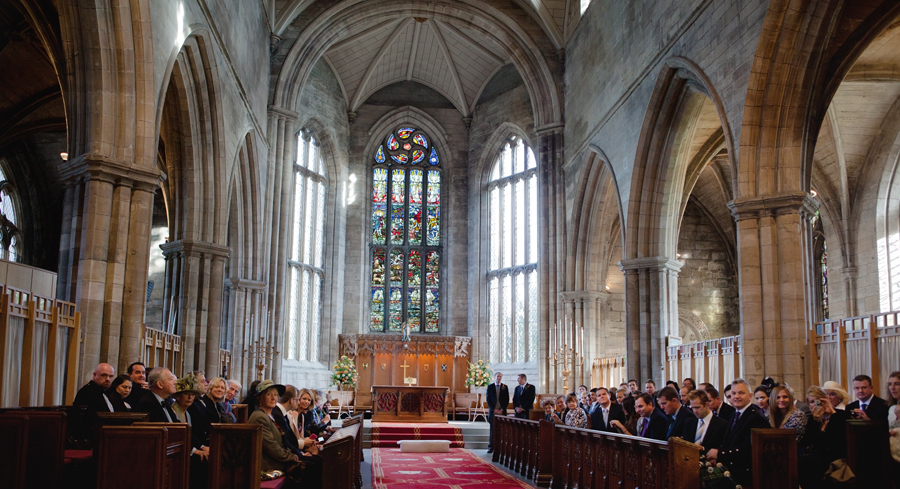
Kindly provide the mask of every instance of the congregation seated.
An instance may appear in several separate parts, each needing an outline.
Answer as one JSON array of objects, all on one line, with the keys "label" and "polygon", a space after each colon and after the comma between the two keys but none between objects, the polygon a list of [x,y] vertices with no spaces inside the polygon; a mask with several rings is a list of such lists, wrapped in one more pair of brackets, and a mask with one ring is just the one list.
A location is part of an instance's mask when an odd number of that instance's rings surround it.
[{"label": "congregation seated", "polygon": [[657,409],[652,396],[648,393],[642,393],[635,400],[635,409],[640,418],[638,421],[635,435],[642,437],[659,440],[665,440],[668,423],[663,413]]},{"label": "congregation seated", "polygon": [[667,386],[659,392],[657,402],[667,419],[667,427],[664,441],[670,437],[685,438],[685,428],[689,421],[696,418],[692,411],[683,405],[680,399],[680,395],[673,386]]},{"label": "congregation seated", "polygon": [[299,456],[285,446],[284,435],[275,425],[273,417],[273,410],[277,409],[278,400],[285,394],[285,386],[276,384],[269,379],[258,383],[255,389],[255,394],[252,399],[257,407],[250,416],[249,423],[260,426],[262,430],[262,470],[267,472],[272,471],[281,471],[286,477],[284,488],[316,488],[321,487],[322,475],[322,468],[321,461],[316,457],[307,453]]},{"label": "congregation seated", "polygon": [[573,394],[569,394],[566,399],[568,410],[564,419],[566,425],[569,426],[579,428],[587,428],[587,422],[588,416],[584,409],[578,405],[578,398]]},{"label": "congregation seated", "polygon": [[711,450],[720,448],[729,428],[729,423],[723,419],[714,416],[709,407],[709,398],[705,391],[699,390],[693,390],[687,395],[688,405],[694,416],[686,421],[681,438],[701,446],[704,456]]},{"label": "congregation seated", "polygon": [[177,377],[170,371],[166,368],[153,368],[148,378],[148,392],[133,409],[134,411],[148,413],[150,422],[176,422],[177,418],[171,407],[170,397],[176,393],[176,389]]},{"label": "congregation seated", "polygon": [[711,449],[707,455],[707,460],[713,463],[722,463],[729,468],[735,482],[747,487],[751,487],[753,478],[752,467],[751,431],[756,428],[768,428],[769,424],[767,420],[751,407],[751,394],[749,385],[743,379],[736,379],[731,385],[731,404],[735,409],[735,413],[729,429],[719,449]]},{"label": "congregation seated", "polygon": [[317,437],[313,436],[308,437],[304,436],[302,417],[298,419],[297,410],[300,403],[300,390],[291,385],[286,385],[284,390],[281,394],[275,408],[272,412],[271,416],[275,424],[284,435],[285,448],[287,448],[295,454],[300,456],[319,453],[316,444]]},{"label": "congregation seated", "polygon": [[754,394],[753,392],[755,406],[759,408],[758,412],[768,419],[769,413],[769,387],[765,385],[760,385],[754,389]]},{"label": "congregation seated", "polygon": [[835,410],[839,410],[843,411],[847,409],[847,405],[852,402],[851,396],[849,394],[838,382],[832,381],[827,381],[821,386],[827,395]]},{"label": "congregation seated", "polygon": [[611,402],[609,391],[604,386],[596,389],[595,393],[597,401],[595,407],[590,415],[590,424],[591,428],[597,431],[615,432],[616,428],[611,423],[615,421],[623,422],[625,418],[625,415],[622,406]]},{"label": "congregation seated", "polygon": [[892,469],[891,478],[896,481],[900,481],[900,371],[895,371],[890,374],[889,379],[887,384],[889,396],[887,402],[889,410],[888,419],[889,439],[892,461]]},{"label": "congregation seated", "polygon": [[132,406],[127,400],[131,393],[133,384],[129,375],[125,374],[121,374],[113,380],[110,386],[105,392],[107,398],[113,406],[113,412],[128,412],[132,411]]},{"label": "congregation seated", "polygon": [[872,420],[886,420],[888,415],[888,409],[887,402],[874,394],[871,376],[863,375],[859,375],[853,379],[853,389],[857,399],[847,407],[850,417],[854,419]]}]

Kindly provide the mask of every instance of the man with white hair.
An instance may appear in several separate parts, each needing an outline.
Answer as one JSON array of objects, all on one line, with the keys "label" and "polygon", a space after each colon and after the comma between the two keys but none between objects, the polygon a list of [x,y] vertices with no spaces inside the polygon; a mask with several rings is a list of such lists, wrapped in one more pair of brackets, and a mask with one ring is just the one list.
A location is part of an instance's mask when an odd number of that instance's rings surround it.
[{"label": "man with white hair", "polygon": [[239,396],[242,389],[242,385],[236,380],[227,380],[227,389],[225,397],[226,402],[233,405],[239,403]]}]

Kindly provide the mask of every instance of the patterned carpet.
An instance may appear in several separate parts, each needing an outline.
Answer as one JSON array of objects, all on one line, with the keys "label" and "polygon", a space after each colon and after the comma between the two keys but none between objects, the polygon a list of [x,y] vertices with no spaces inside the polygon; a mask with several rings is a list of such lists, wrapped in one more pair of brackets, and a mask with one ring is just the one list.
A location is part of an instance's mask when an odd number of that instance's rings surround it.
[{"label": "patterned carpet", "polygon": [[465,449],[453,448],[447,453],[401,453],[399,449],[381,448],[372,448],[372,461],[373,483],[374,489],[475,489],[483,487],[510,489],[534,489],[533,487],[512,477],[493,465],[484,461]]},{"label": "patterned carpet", "polygon": [[371,448],[392,448],[399,447],[397,442],[401,440],[450,440],[452,448],[461,448],[465,447],[461,429],[448,424],[436,423],[386,423],[381,422],[371,424]]}]

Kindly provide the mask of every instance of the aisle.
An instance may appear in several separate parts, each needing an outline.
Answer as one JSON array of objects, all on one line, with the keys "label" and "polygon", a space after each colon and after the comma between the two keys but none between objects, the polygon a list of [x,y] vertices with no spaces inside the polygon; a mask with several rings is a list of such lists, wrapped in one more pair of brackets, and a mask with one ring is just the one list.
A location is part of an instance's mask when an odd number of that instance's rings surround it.
[{"label": "aisle", "polygon": [[372,448],[372,456],[373,488],[378,489],[391,489],[410,488],[414,489],[475,488],[486,487],[508,489],[534,489],[533,487],[512,477],[493,465],[484,461],[466,449],[453,448],[447,453],[401,453],[399,449]]}]

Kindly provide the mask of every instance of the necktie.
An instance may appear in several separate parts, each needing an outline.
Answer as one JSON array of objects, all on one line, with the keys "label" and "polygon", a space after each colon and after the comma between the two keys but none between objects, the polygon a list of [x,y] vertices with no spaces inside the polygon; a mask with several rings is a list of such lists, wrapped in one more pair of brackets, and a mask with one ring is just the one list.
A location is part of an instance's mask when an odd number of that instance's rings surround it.
[{"label": "necktie", "polygon": [[742,411],[736,411],[734,415],[734,418],[731,426],[731,430],[734,430],[735,426],[737,425],[738,421],[742,414]]},{"label": "necktie", "polygon": [[701,441],[702,437],[704,420],[703,419],[699,419],[697,432],[695,438],[695,443],[699,443]]},{"label": "necktie", "polygon": [[860,405],[860,409],[864,412],[866,411],[867,403],[861,403]]},{"label": "necktie", "polygon": [[603,411],[603,413],[604,427],[608,427],[609,424],[608,419],[608,410],[604,408],[602,411]]},{"label": "necktie", "polygon": [[673,416],[669,419],[669,423],[666,436],[667,440],[670,437],[675,423],[675,417]]},{"label": "necktie", "polygon": [[642,427],[640,436],[645,436],[647,429],[649,425],[649,419],[647,418],[643,418],[641,419],[642,423]]}]

